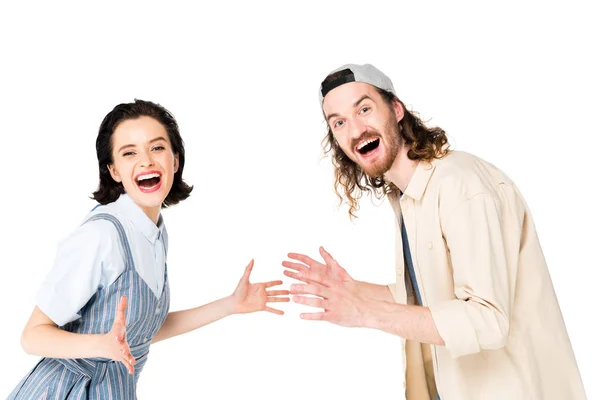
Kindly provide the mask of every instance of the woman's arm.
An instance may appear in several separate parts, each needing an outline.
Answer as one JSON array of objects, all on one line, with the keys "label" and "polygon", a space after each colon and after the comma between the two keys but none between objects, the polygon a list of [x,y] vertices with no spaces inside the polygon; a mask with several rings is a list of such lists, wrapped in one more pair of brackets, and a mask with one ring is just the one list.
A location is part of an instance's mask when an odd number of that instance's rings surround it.
[{"label": "woman's arm", "polygon": [[201,327],[217,321],[234,313],[234,307],[233,300],[230,296],[215,301],[205,305],[191,309],[178,311],[169,313],[165,321],[159,331],[152,339],[152,343],[154,343],[195,330]]},{"label": "woman's arm", "polygon": [[290,297],[276,297],[289,294],[289,290],[275,290],[267,291],[266,288],[282,284],[282,281],[275,281],[250,284],[249,279],[254,263],[253,259],[248,265],[233,294],[205,305],[196,308],[169,313],[164,323],[152,340],[153,343],[189,332],[233,314],[248,313],[265,310],[282,316],[283,311],[277,310],[266,305],[271,302],[288,302]]},{"label": "woman's arm", "polygon": [[87,358],[102,357],[122,362],[131,374],[135,360],[131,354],[126,340],[125,323],[125,311],[127,303],[126,297],[124,295],[118,306],[113,328],[107,334],[81,334],[69,332],[61,329],[42,311],[36,305],[25,327],[21,337],[21,344],[26,353],[51,358]]}]

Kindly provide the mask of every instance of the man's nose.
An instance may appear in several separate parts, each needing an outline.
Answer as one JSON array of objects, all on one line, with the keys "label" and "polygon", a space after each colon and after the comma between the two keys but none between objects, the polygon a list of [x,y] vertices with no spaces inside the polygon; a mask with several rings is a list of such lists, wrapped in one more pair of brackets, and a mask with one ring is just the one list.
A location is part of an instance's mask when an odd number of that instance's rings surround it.
[{"label": "man's nose", "polygon": [[349,126],[349,131],[351,135],[351,139],[354,140],[358,138],[364,133],[366,129],[366,125],[358,118],[353,118],[355,119],[348,120]]}]

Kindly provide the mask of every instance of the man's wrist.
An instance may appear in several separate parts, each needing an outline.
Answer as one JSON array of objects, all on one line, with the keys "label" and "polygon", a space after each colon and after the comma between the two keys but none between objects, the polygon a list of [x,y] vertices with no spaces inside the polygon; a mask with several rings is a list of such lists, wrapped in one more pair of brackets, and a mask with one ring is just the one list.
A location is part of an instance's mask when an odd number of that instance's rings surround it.
[{"label": "man's wrist", "polygon": [[393,324],[393,315],[399,311],[400,304],[392,304],[388,302],[380,300],[366,299],[362,314],[361,322],[361,326],[367,328],[379,330],[390,333],[391,328]]},{"label": "man's wrist", "polygon": [[380,314],[379,310],[382,302],[370,298],[364,297],[360,309],[360,313],[359,326],[365,328],[378,329],[379,321],[378,315]]}]

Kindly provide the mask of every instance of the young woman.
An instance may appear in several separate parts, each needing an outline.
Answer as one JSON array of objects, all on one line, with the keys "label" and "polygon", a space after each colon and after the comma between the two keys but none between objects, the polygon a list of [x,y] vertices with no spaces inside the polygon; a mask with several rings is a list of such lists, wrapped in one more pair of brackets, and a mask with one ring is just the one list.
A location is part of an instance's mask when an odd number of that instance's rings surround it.
[{"label": "young woman", "polygon": [[284,312],[269,307],[266,303],[289,301],[287,290],[267,290],[283,281],[252,284],[248,281],[254,262],[249,263],[233,294],[198,308],[169,313],[169,289],[166,258],[168,246],[168,237],[160,209],[176,204],[189,196],[192,190],[182,179],[185,157],[184,145],[175,119],[165,108],[151,102],[137,100],[133,103],[117,105],[105,118],[100,127],[96,143],[100,180],[98,190],[92,195],[98,204],[89,214],[78,229],[60,244],[54,265],[38,293],[34,310],[22,334],[22,344],[26,352],[43,357],[10,394],[8,399],[135,399],[137,381],[147,359],[150,344],[191,331],[230,315],[265,310],[279,315]]}]

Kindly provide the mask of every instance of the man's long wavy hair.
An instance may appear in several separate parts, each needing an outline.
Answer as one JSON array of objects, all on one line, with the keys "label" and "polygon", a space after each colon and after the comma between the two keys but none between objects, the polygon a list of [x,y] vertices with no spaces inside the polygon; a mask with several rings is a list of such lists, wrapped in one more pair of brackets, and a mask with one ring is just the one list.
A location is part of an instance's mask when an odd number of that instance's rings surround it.
[{"label": "man's long wavy hair", "polygon": [[[349,207],[348,211],[350,219],[357,218],[356,212],[359,208],[359,200],[366,191],[370,196],[374,195],[377,199],[381,199],[392,192],[399,192],[399,190],[393,183],[384,181],[383,176],[377,177],[370,177],[353,161],[346,155],[337,142],[329,125],[328,131],[322,142],[324,157],[331,153],[334,170],[334,190],[341,204],[346,203]],[[399,102],[404,110],[404,116],[398,124],[400,135],[400,146],[409,146],[408,159],[430,161],[436,158],[443,158],[449,152],[448,139],[444,130],[438,127],[427,127],[417,114],[406,109],[405,105],[393,93],[376,88],[393,113],[393,101]],[[335,79],[335,75],[328,78]]]}]

